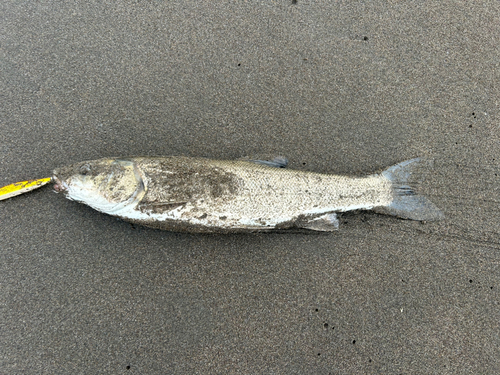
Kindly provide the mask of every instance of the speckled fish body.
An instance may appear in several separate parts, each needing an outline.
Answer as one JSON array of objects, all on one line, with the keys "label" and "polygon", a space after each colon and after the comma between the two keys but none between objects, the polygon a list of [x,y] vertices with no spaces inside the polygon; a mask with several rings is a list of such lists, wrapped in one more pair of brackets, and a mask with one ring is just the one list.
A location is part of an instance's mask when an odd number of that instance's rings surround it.
[{"label": "speckled fish body", "polygon": [[[227,161],[173,156],[174,157],[100,159],[80,163],[54,171],[55,190],[66,194],[67,198],[84,203],[102,212],[119,217],[124,220],[154,228],[178,231],[201,232],[226,232],[259,231],[296,227],[329,232],[338,228],[336,213],[360,209],[375,209],[379,212],[417,220],[433,220],[442,216],[438,209],[423,197],[417,196],[404,184],[411,166],[419,162],[415,159],[392,167],[382,173],[363,177],[354,177],[316,173],[278,168],[242,160]],[[405,205],[401,203],[402,198],[412,200]]]}]

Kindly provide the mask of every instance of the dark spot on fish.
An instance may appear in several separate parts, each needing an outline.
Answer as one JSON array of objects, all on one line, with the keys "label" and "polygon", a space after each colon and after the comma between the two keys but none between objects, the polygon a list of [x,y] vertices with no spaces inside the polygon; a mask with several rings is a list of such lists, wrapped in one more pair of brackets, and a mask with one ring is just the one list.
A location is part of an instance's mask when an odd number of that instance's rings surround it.
[{"label": "dark spot on fish", "polygon": [[202,214],[199,218],[200,219],[204,219],[208,216],[207,213]]},{"label": "dark spot on fish", "polygon": [[127,365],[126,368],[128,370],[132,367],[129,365]]},{"label": "dark spot on fish", "polygon": [[227,218],[227,216],[220,216],[219,219],[222,220],[226,220]]},{"label": "dark spot on fish", "polygon": [[353,346],[356,342],[356,340],[353,340],[352,342]]},{"label": "dark spot on fish", "polygon": [[324,328],[327,329],[328,329],[328,325],[329,327],[328,323],[324,323]]},{"label": "dark spot on fish", "polygon": [[145,205],[159,201],[178,202],[189,202],[208,197],[229,199],[233,197],[237,190],[240,183],[239,179],[233,174],[215,166],[208,161],[194,160],[190,158],[176,157],[160,159],[156,164],[149,166],[144,166],[143,170],[149,181],[146,194],[140,202]]},{"label": "dark spot on fish", "polygon": [[237,66],[241,66],[241,63],[238,63]]},{"label": "dark spot on fish", "polygon": [[363,39],[364,41],[368,41],[369,38],[366,36],[364,36]]}]

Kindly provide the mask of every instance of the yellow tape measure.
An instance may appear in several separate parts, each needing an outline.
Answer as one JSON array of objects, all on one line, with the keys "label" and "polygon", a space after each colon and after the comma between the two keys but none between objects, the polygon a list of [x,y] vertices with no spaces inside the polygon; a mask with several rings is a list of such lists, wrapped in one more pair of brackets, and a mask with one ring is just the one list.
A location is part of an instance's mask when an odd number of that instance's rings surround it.
[{"label": "yellow tape measure", "polygon": [[19,182],[14,183],[0,188],[0,200],[2,200],[10,198],[30,191],[38,188],[45,185],[51,181],[51,177],[46,178],[34,180],[30,180]]}]

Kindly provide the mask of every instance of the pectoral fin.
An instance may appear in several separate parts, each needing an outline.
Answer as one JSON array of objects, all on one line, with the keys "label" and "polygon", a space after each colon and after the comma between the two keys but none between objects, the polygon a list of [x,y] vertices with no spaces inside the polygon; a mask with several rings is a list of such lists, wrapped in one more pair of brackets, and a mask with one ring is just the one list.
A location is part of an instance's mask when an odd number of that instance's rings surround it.
[{"label": "pectoral fin", "polygon": [[312,218],[300,226],[303,228],[311,230],[320,231],[330,232],[335,231],[339,229],[339,222],[336,213],[325,214],[317,217]]}]

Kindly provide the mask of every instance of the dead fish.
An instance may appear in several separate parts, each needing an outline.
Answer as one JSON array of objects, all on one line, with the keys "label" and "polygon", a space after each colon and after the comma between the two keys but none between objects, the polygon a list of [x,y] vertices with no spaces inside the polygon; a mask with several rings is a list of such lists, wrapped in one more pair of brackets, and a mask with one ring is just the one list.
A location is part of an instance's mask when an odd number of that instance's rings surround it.
[{"label": "dead fish", "polygon": [[443,218],[441,211],[425,197],[418,195],[407,184],[408,178],[421,159],[412,159],[393,166],[380,173],[362,177],[354,177],[285,169],[287,159],[277,158],[272,161],[250,160],[235,160],[229,161],[177,156],[163,157],[109,158],[83,162],[54,170],[53,178],[55,190],[64,194],[67,198],[87,205],[101,212],[118,217],[126,221],[154,228],[177,231],[219,233],[226,232],[265,231],[274,229],[303,228],[318,231],[333,231],[339,228],[337,213],[355,210],[370,210],[411,220],[437,220]]}]

